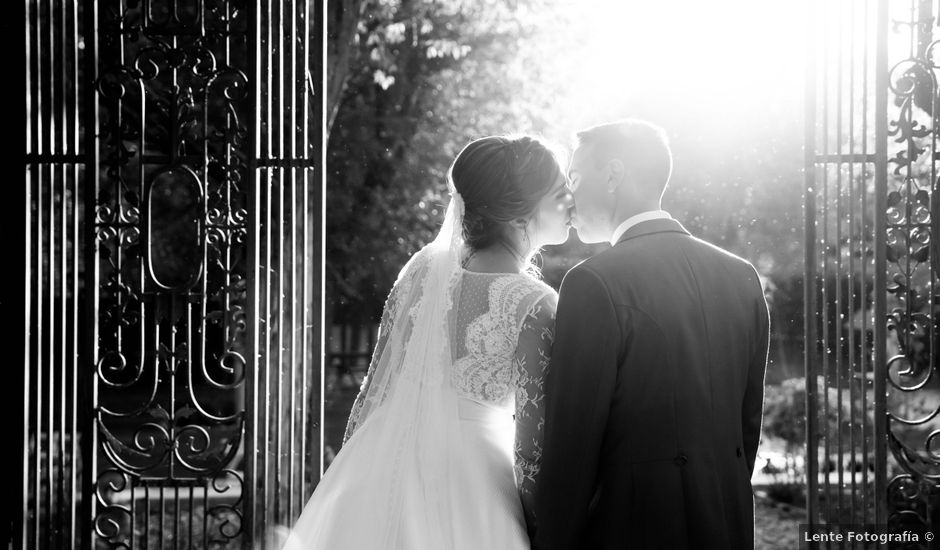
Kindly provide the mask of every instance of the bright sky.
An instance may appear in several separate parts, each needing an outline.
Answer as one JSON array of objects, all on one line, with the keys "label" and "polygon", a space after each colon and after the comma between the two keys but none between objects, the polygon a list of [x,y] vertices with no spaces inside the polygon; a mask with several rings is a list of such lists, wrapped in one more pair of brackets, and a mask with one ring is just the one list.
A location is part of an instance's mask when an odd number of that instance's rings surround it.
[{"label": "bright sky", "polygon": [[[801,1],[784,2],[764,0],[580,0],[576,2],[565,0],[560,3],[565,21],[560,27],[570,33],[567,51],[557,60],[567,112],[572,124],[579,126],[634,113],[640,104],[648,108],[677,110],[714,128],[716,122],[740,117],[751,118],[756,111],[767,115],[778,109],[790,111],[802,102],[805,50],[806,4]],[[733,120],[723,126],[730,129],[735,125]]]}]

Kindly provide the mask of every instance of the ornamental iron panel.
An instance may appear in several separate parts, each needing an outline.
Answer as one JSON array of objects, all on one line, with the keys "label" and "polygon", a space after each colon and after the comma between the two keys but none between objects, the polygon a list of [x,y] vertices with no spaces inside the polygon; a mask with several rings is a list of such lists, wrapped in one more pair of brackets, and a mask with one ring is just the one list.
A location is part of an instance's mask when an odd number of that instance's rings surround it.
[{"label": "ornamental iron panel", "polygon": [[305,3],[235,0],[29,0],[26,4],[26,249],[27,265],[22,531],[15,532],[17,548],[265,547],[268,530],[293,523],[322,472],[320,324],[322,277],[322,41],[322,11]]},{"label": "ornamental iron panel", "polygon": [[844,2],[829,0],[813,4],[807,68],[806,107],[806,312],[807,507],[809,524],[846,523],[887,525],[892,532],[940,528],[940,378],[937,374],[940,292],[937,231],[939,195],[937,194],[939,93],[936,4],[929,0]]}]

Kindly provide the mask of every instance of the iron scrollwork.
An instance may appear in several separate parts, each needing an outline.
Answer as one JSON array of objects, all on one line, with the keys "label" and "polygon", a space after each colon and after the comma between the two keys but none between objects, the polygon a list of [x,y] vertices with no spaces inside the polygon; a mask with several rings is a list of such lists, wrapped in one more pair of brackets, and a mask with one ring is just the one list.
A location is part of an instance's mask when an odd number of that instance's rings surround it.
[{"label": "iron scrollwork", "polygon": [[890,159],[887,199],[885,241],[888,318],[882,321],[887,325],[889,409],[888,414],[888,444],[896,467],[888,487],[889,525],[897,531],[912,527],[923,529],[931,527],[929,509],[937,504],[940,476],[940,402],[937,398],[940,381],[936,372],[939,353],[937,341],[940,297],[938,284],[937,201],[938,142],[940,125],[940,91],[937,80],[939,42],[931,39],[935,21],[931,13],[912,14],[909,21],[895,22],[895,32],[910,33],[910,54],[891,69],[889,82],[894,111],[888,133],[896,147]]},{"label": "iron scrollwork", "polygon": [[187,3],[127,0],[104,2],[99,11],[100,67],[96,88],[101,116],[101,150],[96,200],[95,240],[101,283],[97,296],[98,342],[96,425],[99,436],[95,529],[98,540],[112,548],[133,547],[135,538],[151,536],[139,523],[150,525],[151,500],[169,495],[182,507],[180,494],[203,492],[206,527],[195,547],[224,546],[241,537],[243,479],[239,457],[243,449],[245,410],[248,197],[247,136],[247,17],[244,2],[220,0]]}]

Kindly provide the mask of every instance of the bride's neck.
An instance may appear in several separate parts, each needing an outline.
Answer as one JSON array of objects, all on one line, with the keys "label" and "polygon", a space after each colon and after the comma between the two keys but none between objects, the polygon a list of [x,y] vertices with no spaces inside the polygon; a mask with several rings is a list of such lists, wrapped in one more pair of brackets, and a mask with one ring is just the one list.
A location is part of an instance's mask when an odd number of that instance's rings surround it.
[{"label": "bride's neck", "polygon": [[525,260],[503,243],[497,243],[492,246],[474,251],[465,264],[465,268],[471,271],[487,273],[508,273],[522,272]]}]

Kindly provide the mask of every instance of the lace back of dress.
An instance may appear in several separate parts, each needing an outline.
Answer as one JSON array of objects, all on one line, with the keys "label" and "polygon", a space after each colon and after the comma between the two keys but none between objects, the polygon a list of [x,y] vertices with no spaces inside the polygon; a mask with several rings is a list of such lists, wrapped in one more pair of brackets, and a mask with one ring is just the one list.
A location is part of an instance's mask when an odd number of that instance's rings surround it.
[{"label": "lace back of dress", "polygon": [[456,328],[453,334],[454,342],[454,381],[458,395],[487,403],[498,405],[509,405],[515,376],[512,364],[513,354],[517,347],[523,322],[540,299],[553,292],[549,287],[529,276],[521,274],[490,274],[464,272],[462,291],[456,304]]}]

